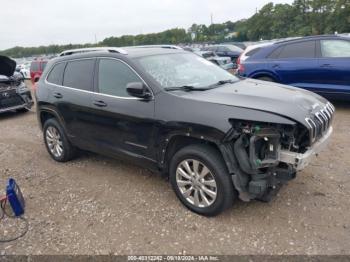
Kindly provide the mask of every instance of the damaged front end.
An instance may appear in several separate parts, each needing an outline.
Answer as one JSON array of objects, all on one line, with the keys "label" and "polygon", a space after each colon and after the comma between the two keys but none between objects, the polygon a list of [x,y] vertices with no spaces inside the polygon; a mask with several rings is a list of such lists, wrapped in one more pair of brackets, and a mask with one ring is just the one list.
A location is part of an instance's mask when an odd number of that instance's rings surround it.
[{"label": "damaged front end", "polygon": [[33,100],[29,89],[24,82],[23,75],[14,72],[16,66],[16,62],[8,57],[0,56],[0,113],[16,110],[20,110],[24,109],[29,110],[33,105]]},{"label": "damaged front end", "polygon": [[240,200],[249,201],[253,199],[268,201],[276,194],[282,185],[296,177],[296,172],[304,168],[310,162],[311,158],[319,152],[325,145],[332,132],[331,122],[334,108],[330,108],[330,115],[327,128],[324,127],[322,135],[315,141],[313,134],[314,130],[298,124],[294,125],[271,124],[255,122],[235,121],[231,121],[232,127],[230,133],[226,136],[224,140],[226,151],[230,156],[229,161],[233,170],[232,179],[235,187],[239,193]]}]

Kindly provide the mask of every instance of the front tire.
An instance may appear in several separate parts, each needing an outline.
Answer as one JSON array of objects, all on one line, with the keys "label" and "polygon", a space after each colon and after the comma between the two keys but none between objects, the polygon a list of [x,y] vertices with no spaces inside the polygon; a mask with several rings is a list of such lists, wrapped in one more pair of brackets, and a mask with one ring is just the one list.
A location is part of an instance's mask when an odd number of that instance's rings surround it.
[{"label": "front tire", "polygon": [[170,181],[174,191],[179,199],[187,208],[196,213],[206,216],[215,216],[231,206],[237,197],[225,164],[220,154],[213,148],[207,145],[190,145],[178,151],[171,160],[170,169]]},{"label": "front tire", "polygon": [[48,152],[53,159],[58,162],[66,162],[74,158],[76,154],[76,149],[69,141],[63,129],[56,119],[52,118],[44,122],[43,130],[44,140],[46,148]]}]

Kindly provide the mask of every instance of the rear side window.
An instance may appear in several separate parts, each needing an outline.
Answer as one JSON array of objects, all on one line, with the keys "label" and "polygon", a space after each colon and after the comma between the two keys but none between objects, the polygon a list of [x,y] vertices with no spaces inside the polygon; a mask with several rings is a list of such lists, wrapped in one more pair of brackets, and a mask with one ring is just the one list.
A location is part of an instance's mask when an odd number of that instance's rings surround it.
[{"label": "rear side window", "polygon": [[31,64],[30,71],[34,72],[39,71],[39,63],[37,62],[32,62]]},{"label": "rear side window", "polygon": [[320,41],[321,45],[321,49],[322,55],[324,57],[350,57],[350,41],[340,40],[322,40]]},{"label": "rear side window", "polygon": [[281,51],[277,57],[281,59],[286,58],[314,58],[315,56],[316,46],[316,42],[314,41],[305,41],[307,42],[302,42],[290,44],[285,45],[283,49]]},{"label": "rear side window", "polygon": [[47,79],[48,82],[58,85],[62,85],[63,75],[65,67],[66,64],[64,63],[58,63],[60,64],[56,64],[51,71],[48,76]]},{"label": "rear side window", "polygon": [[141,82],[142,80],[124,63],[117,60],[111,59],[101,59],[99,63],[98,72],[99,70],[98,77],[98,85],[100,93],[110,95],[122,97],[130,97],[126,90],[127,84],[133,82]]},{"label": "rear side window", "polygon": [[256,48],[252,50],[251,50],[244,55],[247,56],[248,56],[248,57],[253,55],[262,49],[260,48]]},{"label": "rear side window", "polygon": [[80,60],[72,61],[68,62],[65,70],[63,84],[65,86],[82,90],[91,91],[93,90],[93,76],[94,64],[95,60],[91,59],[83,59],[85,60]]}]

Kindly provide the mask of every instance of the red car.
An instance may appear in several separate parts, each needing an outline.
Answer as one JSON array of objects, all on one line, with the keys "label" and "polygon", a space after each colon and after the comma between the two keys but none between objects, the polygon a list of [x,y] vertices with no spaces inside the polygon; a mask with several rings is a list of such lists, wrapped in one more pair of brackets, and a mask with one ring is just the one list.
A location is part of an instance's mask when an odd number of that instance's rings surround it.
[{"label": "red car", "polygon": [[42,74],[48,61],[49,60],[47,60],[43,58],[37,58],[33,60],[31,64],[30,71],[31,80],[33,84],[38,81]]}]

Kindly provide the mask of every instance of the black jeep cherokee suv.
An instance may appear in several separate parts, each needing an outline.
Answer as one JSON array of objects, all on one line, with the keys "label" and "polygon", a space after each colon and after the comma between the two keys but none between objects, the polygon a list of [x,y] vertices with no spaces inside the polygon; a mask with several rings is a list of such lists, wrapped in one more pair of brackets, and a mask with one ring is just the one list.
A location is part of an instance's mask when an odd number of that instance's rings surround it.
[{"label": "black jeep cherokee suv", "polygon": [[237,197],[245,201],[256,199],[268,201],[283,183],[294,178],[297,171],[303,169],[310,161],[311,157],[319,152],[326,143],[332,132],[333,105],[318,95],[301,89],[250,79],[240,79],[201,57],[181,50],[139,47],[135,48],[105,48],[70,50],[62,53],[60,57],[50,61],[39,82],[36,94],[38,117],[48,152],[55,161],[64,162],[73,158],[78,148],[116,157],[132,160],[138,164],[168,175],[176,195],[186,207],[197,213],[209,216],[215,215],[232,205]]}]

